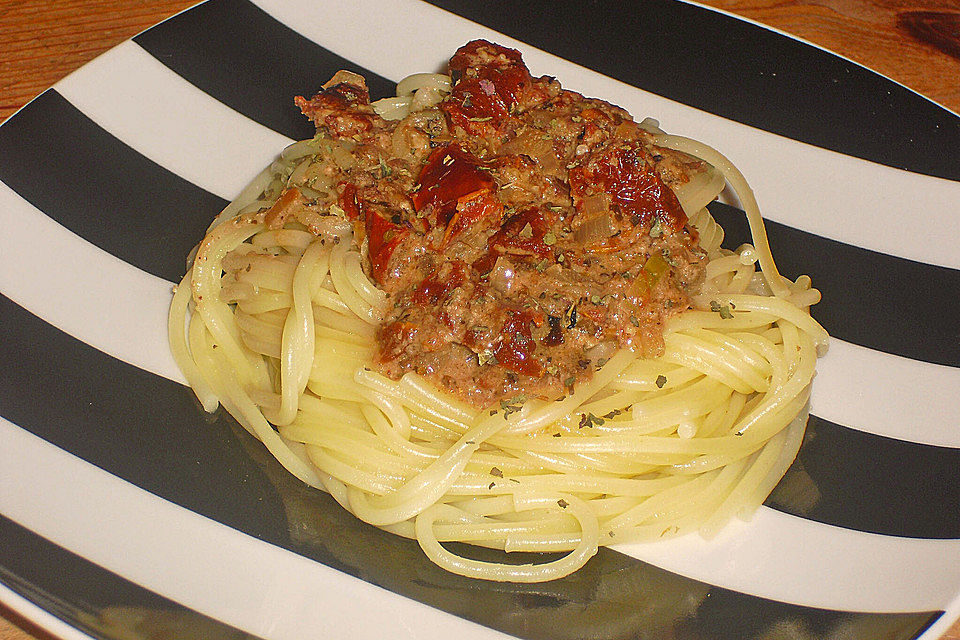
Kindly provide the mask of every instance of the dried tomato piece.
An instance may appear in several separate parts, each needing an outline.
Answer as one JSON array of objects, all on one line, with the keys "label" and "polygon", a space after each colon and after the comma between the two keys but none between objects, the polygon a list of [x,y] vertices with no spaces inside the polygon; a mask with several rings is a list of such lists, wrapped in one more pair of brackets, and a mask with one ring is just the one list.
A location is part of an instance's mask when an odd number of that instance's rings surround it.
[{"label": "dried tomato piece", "polygon": [[456,208],[455,212],[448,225],[439,249],[443,250],[457,235],[486,221],[499,221],[503,212],[503,205],[495,197],[485,192],[475,192],[459,199]]},{"label": "dried tomato piece", "polygon": [[373,277],[378,283],[383,284],[386,278],[389,261],[396,248],[409,233],[409,230],[382,217],[374,210],[368,209],[365,213],[365,226],[368,243],[368,253]]},{"label": "dried tomato piece", "polygon": [[555,236],[551,238],[556,215],[549,211],[534,207],[520,212],[510,217],[494,235],[489,239],[488,244],[492,251],[503,253],[508,253],[532,255],[543,258],[553,254],[553,246],[556,241]]},{"label": "dried tomato piece", "polygon": [[489,273],[493,268],[499,255],[499,253],[493,249],[489,249],[487,253],[474,261],[471,266],[478,274],[485,275]]},{"label": "dried tomato piece", "polygon": [[531,79],[529,71],[523,62],[519,52],[481,40],[475,40],[460,48],[450,61],[451,74],[457,81],[450,95],[440,106],[446,113],[451,127],[457,126],[474,135],[480,135],[489,127],[497,128],[509,114],[511,110],[519,101],[524,87],[530,85]]},{"label": "dried tomato piece", "polygon": [[569,175],[571,191],[576,207],[580,209],[586,196],[601,192],[608,194],[611,198],[613,207],[618,208],[624,219],[637,226],[655,217],[679,231],[686,224],[687,218],[675,194],[660,178],[652,167],[647,163],[641,150],[630,144],[606,148],[583,164],[571,169]]},{"label": "dried tomato piece", "polygon": [[455,77],[471,67],[484,66],[508,66],[523,65],[521,52],[481,39],[477,39],[467,43],[459,48],[450,59],[449,66],[451,72]]},{"label": "dried tomato piece", "polygon": [[563,330],[561,324],[561,318],[553,316],[548,316],[548,320],[550,328],[549,333],[542,339],[542,343],[546,346],[558,346],[564,343]]},{"label": "dried tomato piece", "polygon": [[449,223],[457,208],[458,201],[465,196],[495,191],[495,183],[490,173],[481,169],[481,161],[457,145],[445,145],[432,151],[421,171],[418,180],[421,188],[411,197],[416,211],[421,212],[430,204],[433,208],[435,224],[445,226]]},{"label": "dried tomato piece", "polygon": [[340,183],[340,194],[338,199],[338,203],[345,213],[347,218],[352,221],[356,220],[360,217],[361,211],[360,202],[357,193],[357,189],[355,185],[347,183]]},{"label": "dried tomato piece", "polygon": [[370,106],[369,92],[362,76],[346,71],[339,71],[330,82],[326,83],[320,92],[308,100],[301,96],[295,96],[294,101],[304,114],[319,127],[326,127],[334,136],[345,137],[362,134],[371,130],[376,116]]},{"label": "dried tomato piece", "polygon": [[510,317],[504,325],[501,332],[502,338],[493,353],[498,364],[505,369],[518,373],[530,376],[538,377],[543,375],[545,369],[543,363],[534,356],[536,344],[533,338],[530,325],[538,320],[541,325],[543,321],[542,315],[529,310],[520,311],[510,310]]},{"label": "dried tomato piece", "polygon": [[452,268],[444,269],[442,276],[440,270],[436,270],[423,280],[414,292],[413,297],[413,303],[420,305],[435,305],[452,290],[461,285],[467,280],[467,274],[466,265],[461,261],[455,261],[450,264]]},{"label": "dried tomato piece", "polygon": [[405,350],[408,345],[412,344],[419,331],[418,327],[415,323],[399,320],[381,326],[378,332],[377,338],[380,346],[379,357],[380,362],[390,362],[397,359]]}]

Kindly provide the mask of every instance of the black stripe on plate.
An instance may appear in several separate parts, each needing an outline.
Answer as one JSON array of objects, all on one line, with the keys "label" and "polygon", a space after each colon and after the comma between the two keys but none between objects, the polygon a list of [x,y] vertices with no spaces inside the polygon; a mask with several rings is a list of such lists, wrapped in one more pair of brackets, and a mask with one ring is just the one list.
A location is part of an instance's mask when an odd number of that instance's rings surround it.
[{"label": "black stripe on plate", "polygon": [[94,638],[106,640],[127,640],[131,638],[161,637],[174,638],[202,638],[212,640],[248,640],[256,638],[147,590],[52,543],[0,514],[0,582],[15,592],[69,625]]},{"label": "black stripe on plate", "polygon": [[[0,127],[0,179],[43,212],[87,240],[127,262],[173,282],[183,274],[185,256],[202,235],[210,219],[227,203],[153,162],[110,135],[52,89],[43,94]],[[814,308],[814,314],[835,337],[871,348],[919,360],[960,367],[960,298],[947,293],[960,290],[960,271],[910,261],[840,243],[768,221],[769,236],[782,271],[792,277],[807,272],[824,294],[824,300]],[[733,247],[751,238],[743,214],[727,206],[716,204],[710,206],[727,233],[727,245]]]},{"label": "black stripe on plate", "polygon": [[26,200],[62,225],[109,253],[152,274],[173,281],[183,276],[187,253],[202,237],[209,222],[226,205],[226,201],[194,185],[138,153],[101,128],[55,91],[51,89],[40,95],[0,127],[0,179]]},{"label": "black stripe on plate", "polygon": [[[315,132],[312,124],[305,119],[293,102],[293,97],[299,95],[310,97],[339,70],[346,69],[364,75],[373,97],[394,95],[395,84],[317,45],[276,20],[247,0],[210,0],[170,19],[135,37],[134,41],[173,71],[218,100],[258,122],[293,139],[311,138]],[[338,29],[336,13],[330,15],[330,28]],[[316,11],[329,11],[318,6]]]},{"label": "black stripe on plate", "polygon": [[[781,273],[793,279],[802,274],[810,275],[814,285],[823,295],[823,300],[812,308],[812,314],[832,335],[852,343],[893,354],[937,364],[960,367],[960,276],[960,270],[921,263],[846,244],[767,220],[766,227],[774,257]],[[745,215],[737,209],[714,202],[709,208],[726,233],[724,246],[732,249],[752,240]]]},{"label": "black stripe on plate", "polygon": [[[448,574],[428,561],[416,543],[360,522],[337,505],[327,494],[307,487],[290,475],[250,436],[222,413],[207,419],[187,388],[112,358],[54,328],[8,300],[0,296],[0,360],[9,364],[0,380],[0,413],[14,424],[150,492],[244,532],[416,600],[491,627],[526,638],[558,639],[641,637],[668,640],[739,640],[768,637],[767,632],[786,623],[812,629],[868,629],[870,633],[844,637],[912,639],[941,614],[934,612],[910,614],[859,614],[790,605],[732,592],[664,571],[605,548],[580,571],[564,579],[536,585],[488,583]],[[471,553],[504,561],[504,553],[473,549]],[[529,553],[510,556],[513,561],[530,561]],[[886,635],[870,635],[881,628]],[[726,621],[741,620],[728,628]]]},{"label": "black stripe on plate", "polygon": [[[461,0],[427,0],[433,4],[563,58],[648,91],[748,125],[845,154],[924,174],[960,181],[956,150],[960,145],[960,118],[908,89],[862,67],[814,47],[732,17],[675,0],[650,0],[632,3],[537,0],[521,3],[504,0],[465,2]],[[534,73],[550,73],[551,69],[533,69]]]},{"label": "black stripe on plate", "polygon": [[[955,480],[960,466],[960,449],[917,444],[851,429],[812,415],[797,459],[765,504],[771,508],[816,521],[866,532],[916,538],[960,539],[960,484]],[[930,510],[932,498],[944,511]]]}]

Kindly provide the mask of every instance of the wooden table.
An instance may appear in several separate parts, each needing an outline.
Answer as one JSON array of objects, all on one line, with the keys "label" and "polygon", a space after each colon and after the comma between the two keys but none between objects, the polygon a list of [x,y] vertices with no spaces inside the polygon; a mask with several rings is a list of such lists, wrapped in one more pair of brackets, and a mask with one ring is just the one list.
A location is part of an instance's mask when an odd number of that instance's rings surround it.
[{"label": "wooden table", "polygon": [[[798,36],[876,70],[960,114],[960,4],[955,0],[703,0],[707,3]],[[196,3],[192,0],[0,0],[0,122],[37,94],[104,51],[165,18]],[[0,604],[0,640],[55,640],[50,636]],[[960,622],[945,635],[942,640],[960,640]]]}]

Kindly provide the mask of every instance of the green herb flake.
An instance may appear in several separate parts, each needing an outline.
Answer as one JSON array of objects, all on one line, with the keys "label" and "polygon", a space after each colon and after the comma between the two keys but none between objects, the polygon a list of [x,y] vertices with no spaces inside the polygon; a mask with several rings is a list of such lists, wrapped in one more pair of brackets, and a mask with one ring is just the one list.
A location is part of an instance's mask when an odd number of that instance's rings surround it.
[{"label": "green herb flake", "polygon": [[557,241],[556,235],[551,232],[549,232],[543,236],[543,244],[550,246],[554,245]]},{"label": "green herb flake", "polygon": [[656,238],[660,237],[663,233],[661,222],[659,218],[655,218],[653,223],[649,232],[649,236],[652,238]]},{"label": "green herb flake", "polygon": [[385,178],[391,175],[392,171],[391,167],[386,163],[382,157],[380,157],[379,161],[381,178]]},{"label": "green herb flake", "polygon": [[538,272],[542,273],[550,264],[548,260],[546,259],[545,259],[541,261],[535,267]]},{"label": "green herb flake", "polygon": [[662,389],[665,385],[667,383],[667,379],[664,375],[660,374],[656,379],[655,383],[657,387]]},{"label": "green herb flake", "polygon": [[581,414],[581,418],[578,424],[578,428],[589,428],[602,425],[605,421],[604,418],[600,418],[591,413]]},{"label": "green herb flake", "polygon": [[526,395],[520,394],[508,400],[500,400],[500,406],[504,413],[505,418],[521,410],[523,405],[526,401]]},{"label": "green herb flake", "polygon": [[518,234],[520,238],[529,239],[533,237],[533,231],[532,227],[530,223],[526,223],[525,225]]},{"label": "green herb flake", "polygon": [[710,302],[710,310],[719,314],[722,319],[732,319],[733,316],[728,305],[721,305],[718,301],[714,300]]}]

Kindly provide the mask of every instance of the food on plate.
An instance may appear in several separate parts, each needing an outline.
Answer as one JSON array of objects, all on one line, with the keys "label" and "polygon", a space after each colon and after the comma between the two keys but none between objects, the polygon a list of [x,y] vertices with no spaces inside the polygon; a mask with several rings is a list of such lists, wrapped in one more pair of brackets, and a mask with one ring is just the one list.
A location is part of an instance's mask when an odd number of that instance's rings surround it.
[{"label": "food on plate", "polygon": [[[791,282],[777,273],[754,197],[739,172],[719,152],[692,140],[664,133],[652,119],[637,123],[620,107],[564,89],[554,77],[532,77],[519,52],[478,39],[460,48],[450,60],[449,75],[415,74],[399,82],[396,97],[371,102],[363,77],[341,70],[313,97],[295,102],[316,127],[314,138],[294,143],[213,221],[170,305],[170,340],[177,361],[207,411],[221,404],[299,479],[326,492],[363,521],[417,540],[428,557],[449,571],[485,579],[531,582],[566,576],[587,562],[600,546],[698,532],[710,536],[734,516],[748,517],[785,473],[801,444],[818,347],[826,348],[827,335],[807,311],[820,297],[806,276]],[[755,243],[732,251],[721,248],[723,232],[706,209],[729,181],[745,210]],[[483,562],[443,545],[456,541],[514,551],[562,552],[538,563]]]}]

